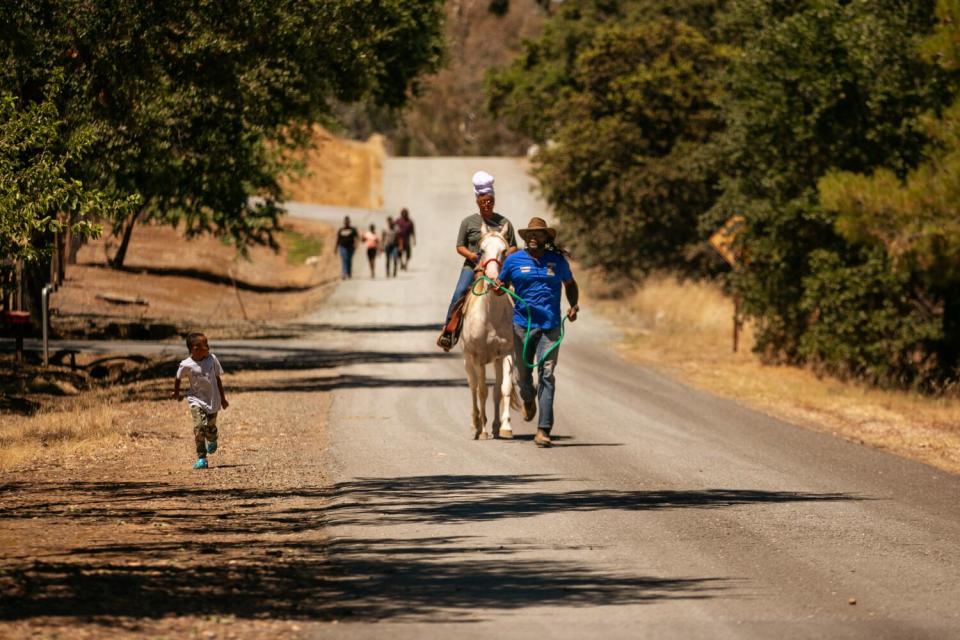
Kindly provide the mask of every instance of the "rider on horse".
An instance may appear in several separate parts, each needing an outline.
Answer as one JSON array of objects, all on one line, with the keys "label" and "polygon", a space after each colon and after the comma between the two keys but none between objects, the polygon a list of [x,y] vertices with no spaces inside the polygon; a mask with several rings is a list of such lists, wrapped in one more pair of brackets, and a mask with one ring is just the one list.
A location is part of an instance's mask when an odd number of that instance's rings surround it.
[{"label": "rider on horse", "polygon": [[475,270],[482,265],[478,264],[479,242],[482,234],[481,229],[484,225],[491,230],[499,230],[507,223],[507,238],[510,254],[517,249],[513,225],[503,216],[493,211],[495,201],[493,188],[494,178],[484,171],[478,171],[473,176],[472,181],[478,209],[478,213],[467,216],[461,221],[457,241],[457,253],[463,257],[464,261],[451,302],[448,309],[442,333],[437,341],[438,346],[448,351],[455,345],[459,337],[464,300],[475,278]]}]

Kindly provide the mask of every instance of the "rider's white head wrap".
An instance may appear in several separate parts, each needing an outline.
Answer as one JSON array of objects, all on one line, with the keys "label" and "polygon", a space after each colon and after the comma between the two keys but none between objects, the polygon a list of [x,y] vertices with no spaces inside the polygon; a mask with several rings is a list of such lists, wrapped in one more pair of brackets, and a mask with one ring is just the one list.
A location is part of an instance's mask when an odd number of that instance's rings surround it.
[{"label": "rider's white head wrap", "polygon": [[474,191],[476,196],[487,195],[485,194],[494,195],[494,187],[493,189],[494,180],[493,176],[483,171],[477,171],[473,176],[472,180]]}]

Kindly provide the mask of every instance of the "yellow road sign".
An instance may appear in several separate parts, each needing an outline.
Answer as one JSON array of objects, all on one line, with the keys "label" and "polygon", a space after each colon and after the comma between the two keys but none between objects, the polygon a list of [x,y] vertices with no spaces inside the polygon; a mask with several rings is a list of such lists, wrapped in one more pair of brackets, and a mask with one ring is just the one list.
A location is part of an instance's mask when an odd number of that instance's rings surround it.
[{"label": "yellow road sign", "polygon": [[736,238],[741,231],[745,222],[744,216],[735,215],[728,220],[724,225],[709,238],[709,243],[732,267],[736,267],[741,257],[741,253],[740,249],[734,246]]}]

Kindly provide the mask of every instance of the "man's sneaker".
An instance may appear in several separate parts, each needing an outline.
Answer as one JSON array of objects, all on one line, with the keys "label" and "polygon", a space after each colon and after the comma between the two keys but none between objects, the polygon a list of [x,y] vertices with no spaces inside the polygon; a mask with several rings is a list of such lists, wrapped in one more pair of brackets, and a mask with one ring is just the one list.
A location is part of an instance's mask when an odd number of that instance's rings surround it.
[{"label": "man's sneaker", "polygon": [[217,440],[208,441],[206,445],[206,449],[208,454],[214,454],[217,450]]},{"label": "man's sneaker", "polygon": [[537,446],[544,447],[548,447],[552,446],[552,442],[549,436],[549,433],[546,429],[538,428],[535,436],[534,441]]},{"label": "man's sneaker", "polygon": [[193,469],[208,469],[208,464],[206,458],[199,458],[195,464],[193,465]]},{"label": "man's sneaker", "polygon": [[535,418],[537,408],[535,399],[530,401],[523,403],[523,419],[528,422],[533,420],[534,416]]}]

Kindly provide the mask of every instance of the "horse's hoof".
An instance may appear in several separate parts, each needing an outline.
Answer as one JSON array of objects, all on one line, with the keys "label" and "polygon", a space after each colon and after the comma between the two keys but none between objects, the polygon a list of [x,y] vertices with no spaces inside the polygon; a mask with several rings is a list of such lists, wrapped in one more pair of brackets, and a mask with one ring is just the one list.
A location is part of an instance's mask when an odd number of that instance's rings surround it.
[{"label": "horse's hoof", "polygon": [[502,428],[499,430],[498,437],[501,439],[513,439],[513,433],[512,429],[506,428]]},{"label": "horse's hoof", "polygon": [[492,433],[484,431],[479,434],[476,439],[482,440],[486,440],[493,439],[493,437]]}]

